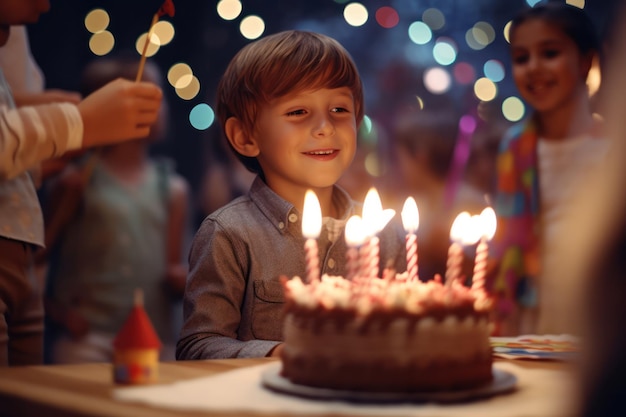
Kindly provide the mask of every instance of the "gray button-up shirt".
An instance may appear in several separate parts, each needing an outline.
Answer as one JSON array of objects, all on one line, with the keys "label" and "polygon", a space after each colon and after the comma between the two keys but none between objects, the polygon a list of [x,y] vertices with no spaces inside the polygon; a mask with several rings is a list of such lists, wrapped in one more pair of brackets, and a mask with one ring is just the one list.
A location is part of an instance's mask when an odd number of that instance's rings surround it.
[{"label": "gray button-up shirt", "polygon": [[[190,268],[184,299],[184,322],[177,348],[177,359],[198,359],[266,356],[282,339],[283,289],[279,279],[280,275],[305,277],[305,262],[304,239],[301,229],[301,213],[291,204],[274,193],[260,178],[256,178],[248,194],[235,200],[206,217],[194,239],[189,256]],[[328,239],[328,231],[324,227],[318,240],[321,274],[346,276],[346,246],[342,228],[341,236],[333,241]],[[398,222],[393,222],[379,235],[381,242],[381,268],[392,263],[400,273],[406,269],[404,233]],[[355,213],[355,204],[344,190],[336,186],[333,194],[334,204],[343,210],[342,220]]]}]

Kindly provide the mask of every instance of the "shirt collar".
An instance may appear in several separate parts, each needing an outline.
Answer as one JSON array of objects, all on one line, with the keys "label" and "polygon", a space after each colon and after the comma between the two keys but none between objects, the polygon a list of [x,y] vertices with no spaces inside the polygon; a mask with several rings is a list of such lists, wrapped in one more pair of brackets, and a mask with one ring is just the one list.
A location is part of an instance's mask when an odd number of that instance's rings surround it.
[{"label": "shirt collar", "polygon": [[[278,195],[258,176],[254,180],[250,189],[249,195],[251,200],[276,228],[279,232],[284,233],[289,229],[289,225],[293,224],[299,226],[301,223],[301,215],[293,205]],[[339,220],[346,220],[355,212],[354,203],[347,192],[336,184],[333,188],[333,203],[342,215]]]}]

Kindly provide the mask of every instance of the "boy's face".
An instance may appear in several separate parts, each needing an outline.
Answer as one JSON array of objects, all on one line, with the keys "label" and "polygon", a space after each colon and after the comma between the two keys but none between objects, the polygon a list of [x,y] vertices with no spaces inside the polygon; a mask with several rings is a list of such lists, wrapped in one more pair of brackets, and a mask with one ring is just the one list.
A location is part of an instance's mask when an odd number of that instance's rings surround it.
[{"label": "boy's face", "polygon": [[322,89],[297,93],[277,99],[259,108],[255,129],[252,135],[258,149],[258,160],[263,170],[267,184],[276,192],[284,198],[299,198],[306,189],[326,188],[334,185],[352,162],[356,149],[357,125],[355,117],[355,105],[350,89],[344,87],[336,89]]},{"label": "boy's face", "polygon": [[50,7],[49,0],[0,0],[0,46],[5,45],[9,37],[11,25],[20,25],[34,23],[38,20],[40,15],[48,11]]}]

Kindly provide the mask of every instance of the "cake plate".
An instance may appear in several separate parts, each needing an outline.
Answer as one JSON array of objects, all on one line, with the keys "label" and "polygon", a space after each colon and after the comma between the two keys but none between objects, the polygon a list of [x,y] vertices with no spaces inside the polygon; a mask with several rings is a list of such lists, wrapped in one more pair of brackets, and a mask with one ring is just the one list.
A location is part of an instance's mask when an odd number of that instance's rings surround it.
[{"label": "cake plate", "polygon": [[352,402],[367,403],[427,402],[448,403],[471,401],[509,392],[514,390],[517,382],[516,376],[508,371],[493,367],[493,380],[489,383],[477,387],[450,391],[428,392],[371,392],[329,389],[302,385],[293,383],[280,375],[282,364],[278,362],[264,370],[261,376],[262,385],[268,389],[279,393],[320,400],[343,400]]}]

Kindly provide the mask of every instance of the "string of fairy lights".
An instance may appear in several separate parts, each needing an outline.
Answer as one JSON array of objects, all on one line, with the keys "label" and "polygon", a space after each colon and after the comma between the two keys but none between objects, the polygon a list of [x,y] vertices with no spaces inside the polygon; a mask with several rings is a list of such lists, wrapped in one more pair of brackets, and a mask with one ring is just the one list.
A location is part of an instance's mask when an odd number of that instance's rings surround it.
[{"label": "string of fairy lights", "polygon": [[[436,7],[425,8],[408,26],[402,27],[400,11],[388,5],[370,9],[360,2],[345,0],[333,0],[343,7],[343,18],[346,24],[352,27],[360,27],[372,21],[386,30],[406,30],[406,40],[415,47],[426,48],[432,62],[423,72],[422,81],[426,90],[433,94],[445,94],[456,86],[471,87],[476,98],[483,103],[491,102],[497,98],[501,100],[500,110],[504,118],[511,122],[519,121],[526,115],[526,109],[522,100],[515,95],[501,98],[499,85],[507,76],[504,64],[497,58],[488,58],[480,68],[466,60],[459,60],[459,50],[461,46],[478,52],[487,48],[500,36],[508,42],[509,21],[502,29],[494,28],[493,24],[482,20],[465,29],[464,38],[460,41],[441,33],[447,23],[445,14]],[[244,0],[219,0],[216,5],[215,11],[222,20],[238,24],[240,33],[245,39],[254,40],[264,35],[266,28],[264,17],[253,14],[245,15]],[[97,56],[109,54],[115,46],[115,37],[108,29],[111,18],[105,9],[99,8],[91,11],[86,15],[84,23],[87,30],[92,33],[89,43],[90,50]],[[201,89],[201,82],[189,65],[178,61],[167,70],[167,79],[180,99],[190,101],[197,97]],[[161,19],[153,27],[146,52],[147,58],[156,55],[160,48],[171,42],[175,35],[175,27],[169,20]],[[189,122],[195,129],[206,130],[215,122],[213,107],[206,103],[200,103],[193,106],[189,113]],[[596,65],[592,70],[588,81],[590,92],[594,93],[600,86],[600,69]],[[141,54],[148,35],[147,31],[136,39],[135,48]],[[409,61],[423,59],[423,52],[404,56]],[[568,3],[581,8],[585,8],[585,0],[567,0]],[[422,109],[429,104],[416,93],[417,102]],[[525,0],[531,7],[540,0]],[[371,126],[372,121],[366,116],[365,126]],[[423,60],[414,64],[424,64]]]}]

